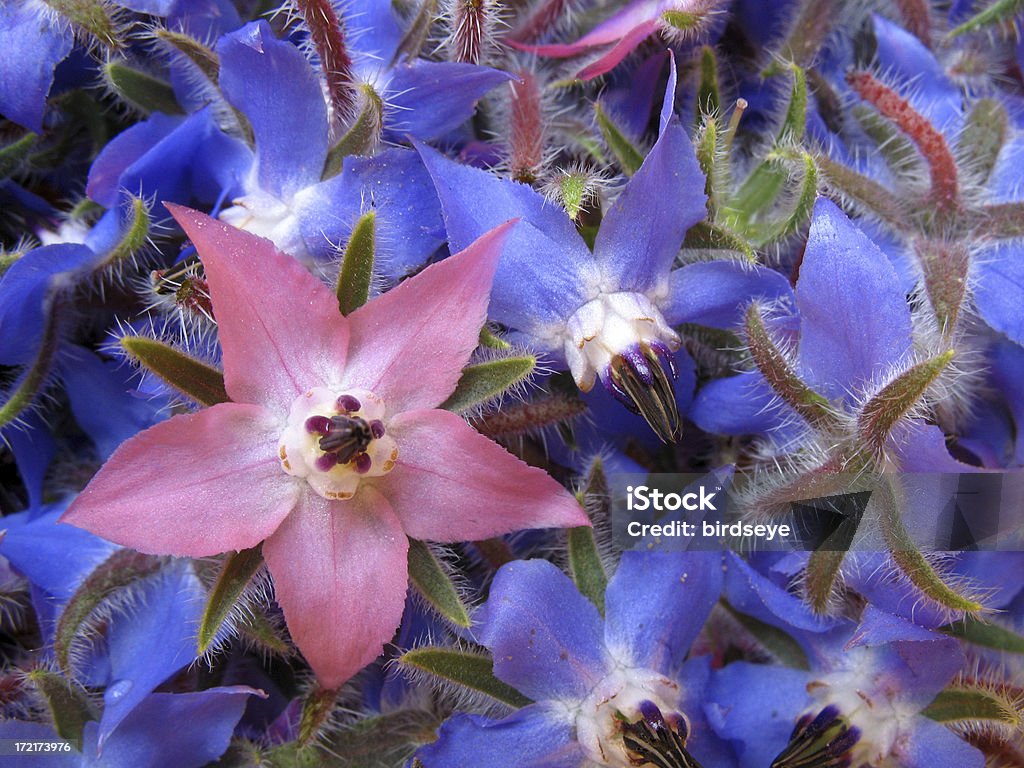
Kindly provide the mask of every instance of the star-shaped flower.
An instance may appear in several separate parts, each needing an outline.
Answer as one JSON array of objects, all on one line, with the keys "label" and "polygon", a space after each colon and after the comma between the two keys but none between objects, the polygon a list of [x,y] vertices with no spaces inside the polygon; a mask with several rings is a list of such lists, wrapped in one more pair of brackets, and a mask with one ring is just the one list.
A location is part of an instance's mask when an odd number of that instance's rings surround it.
[{"label": "star-shaped flower", "polygon": [[199,557],[262,545],[292,637],[324,686],[335,688],[375,658],[400,622],[407,586],[407,536],[443,542],[481,539],[524,528],[587,525],[589,520],[570,494],[540,470],[526,466],[439,406],[453,391],[484,321],[493,274],[509,225],[494,230],[462,252],[430,268],[347,316],[340,315],[335,295],[294,260],[278,252],[271,243],[187,209],[172,210],[203,258],[222,348],[226,391],[233,401],[160,423],[119,447],[62,519],[143,552]]}]

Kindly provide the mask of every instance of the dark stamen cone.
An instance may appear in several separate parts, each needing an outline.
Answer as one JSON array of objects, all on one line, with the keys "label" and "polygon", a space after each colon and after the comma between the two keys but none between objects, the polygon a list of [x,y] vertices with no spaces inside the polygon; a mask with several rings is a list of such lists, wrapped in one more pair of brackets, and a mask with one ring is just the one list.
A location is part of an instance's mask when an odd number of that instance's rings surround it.
[{"label": "dark stamen cone", "polygon": [[667,443],[677,442],[681,437],[681,424],[672,381],[675,377],[674,365],[667,349],[657,349],[643,345],[639,348],[614,357],[603,381],[611,394],[631,410],[642,415],[661,440]]}]

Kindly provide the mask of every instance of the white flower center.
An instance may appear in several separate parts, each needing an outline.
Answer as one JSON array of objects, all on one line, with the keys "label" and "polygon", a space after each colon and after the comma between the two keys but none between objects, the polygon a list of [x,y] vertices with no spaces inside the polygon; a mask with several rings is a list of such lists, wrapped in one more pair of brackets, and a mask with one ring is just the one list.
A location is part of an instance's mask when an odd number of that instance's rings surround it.
[{"label": "white flower center", "polygon": [[574,379],[581,390],[590,391],[598,375],[605,376],[614,357],[645,346],[650,347],[660,345],[671,351],[678,349],[680,342],[678,335],[667,325],[661,313],[644,294],[629,292],[601,293],[578,309],[567,322],[567,335],[564,342],[564,353]]},{"label": "white flower center", "polygon": [[577,740],[591,761],[610,768],[633,768],[636,764],[627,752],[622,735],[623,722],[634,722],[641,718],[640,707],[642,702],[652,702],[661,712],[669,713],[677,710],[681,692],[678,684],[653,670],[632,668],[617,670],[606,676],[580,705],[575,717]]},{"label": "white flower center", "polygon": [[308,263],[312,258],[301,235],[298,218],[290,201],[284,201],[260,190],[234,200],[232,206],[222,211],[219,217],[221,221],[258,236],[271,240],[279,250]]},{"label": "white flower center", "polygon": [[355,493],[362,478],[383,476],[392,470],[398,455],[398,448],[394,439],[387,435],[384,422],[385,406],[380,398],[367,390],[352,390],[341,393],[322,387],[316,387],[307,391],[293,402],[286,426],[280,437],[279,452],[282,467],[289,475],[305,478],[314,491],[326,499],[339,500],[351,498]]}]

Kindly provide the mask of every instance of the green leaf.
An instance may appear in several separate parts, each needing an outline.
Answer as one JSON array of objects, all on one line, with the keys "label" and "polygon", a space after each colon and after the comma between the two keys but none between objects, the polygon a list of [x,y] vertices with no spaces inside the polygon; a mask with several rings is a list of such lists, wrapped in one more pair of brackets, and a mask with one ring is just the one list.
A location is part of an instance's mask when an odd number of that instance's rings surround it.
[{"label": "green leaf", "polygon": [[987,182],[996,164],[999,155],[1009,135],[1009,114],[998,99],[982,98],[975,103],[958,138],[959,161],[962,168],[972,174],[978,184],[983,184]]},{"label": "green leaf", "polygon": [[807,656],[798,642],[787,633],[754,617],[738,611],[723,599],[722,604],[728,613],[762,645],[764,649],[781,664],[790,668],[806,670],[810,668]]},{"label": "green leaf", "polygon": [[59,666],[66,674],[70,674],[72,647],[87,634],[85,630],[90,619],[102,605],[117,593],[138,581],[159,571],[165,563],[164,559],[126,549],[122,549],[115,552],[101,564],[85,579],[65,606],[57,622],[54,641],[55,656]]},{"label": "green leaf", "polygon": [[[594,528],[582,526],[569,529],[567,534],[568,562],[570,575],[582,595],[586,597],[597,607],[599,612],[604,615],[605,595],[608,579],[600,554]],[[606,524],[610,516],[610,493],[602,462],[598,457],[593,462],[577,498],[595,524]]]},{"label": "green leaf", "polygon": [[110,61],[103,66],[102,73],[104,80],[112,92],[128,104],[145,115],[158,112],[170,115],[183,115],[184,111],[178,103],[170,84],[147,73],[135,69],[120,61]]},{"label": "green leaf", "polygon": [[758,303],[752,303],[748,309],[745,318],[746,342],[755,364],[773,390],[811,425],[823,428],[831,428],[837,425],[837,418],[828,400],[816,392],[801,379],[785,354],[775,343],[764,322]]},{"label": "green leaf", "polygon": [[939,628],[942,632],[970,643],[984,647],[1017,654],[1024,654],[1024,636],[996,624],[986,622],[974,617],[969,616],[962,620]]},{"label": "green leaf", "polygon": [[224,560],[214,585],[209,594],[200,622],[198,633],[198,655],[205,654],[210,648],[220,630],[229,616],[238,604],[243,593],[263,564],[261,545],[252,548],[228,554]]},{"label": "green leaf", "polygon": [[409,575],[412,585],[435,611],[459,627],[468,628],[471,624],[469,613],[443,562],[435,556],[427,544],[419,540],[409,539],[408,561]]},{"label": "green leaf", "polygon": [[502,394],[507,390],[525,382],[533,372],[537,361],[536,357],[529,355],[498,359],[468,366],[463,369],[462,375],[454,391],[440,407],[453,412],[461,413]]},{"label": "green leaf", "polygon": [[625,174],[631,176],[640,168],[645,157],[640,151],[622,132],[605,111],[600,102],[595,102],[594,108],[598,126],[606,144],[615,156]]},{"label": "green leaf", "polygon": [[349,129],[328,153],[321,178],[325,180],[340,173],[343,166],[344,158],[350,155],[364,155],[370,153],[378,144],[382,136],[384,104],[382,99],[370,84],[363,84],[358,87],[360,98],[360,109]]},{"label": "green leaf", "polygon": [[125,336],[120,341],[121,346],[135,361],[173,387],[201,405],[208,406],[223,402],[228,402],[229,398],[224,387],[223,375],[220,371],[160,341],[139,336]]},{"label": "green leaf", "polygon": [[935,357],[913,366],[885,386],[865,404],[857,418],[858,433],[870,450],[881,451],[893,428],[917,406],[929,388],[947,367],[954,357],[954,350],[950,350]]},{"label": "green leaf", "polygon": [[809,223],[818,194],[818,168],[812,156],[806,152],[800,152],[802,163],[802,178],[800,190],[788,215],[764,228],[752,227],[753,232],[763,229],[762,234],[753,236],[755,246],[760,247],[783,240],[798,233]]},{"label": "green leaf", "polygon": [[496,678],[493,673],[493,659],[488,655],[442,647],[426,646],[409,651],[399,658],[400,665],[420,670],[436,677],[486,695],[511,707],[518,708],[528,705],[531,701],[509,685]]},{"label": "green leaf", "polygon": [[346,246],[336,285],[336,292],[340,310],[343,315],[348,315],[366,303],[369,297],[376,252],[376,212],[371,210],[361,216],[353,228]]},{"label": "green leaf", "polygon": [[85,723],[99,719],[99,714],[88,697],[85,690],[61,675],[43,668],[37,668],[27,673],[27,679],[41,695],[51,715],[58,736],[71,744],[77,750],[82,751],[82,737]]}]

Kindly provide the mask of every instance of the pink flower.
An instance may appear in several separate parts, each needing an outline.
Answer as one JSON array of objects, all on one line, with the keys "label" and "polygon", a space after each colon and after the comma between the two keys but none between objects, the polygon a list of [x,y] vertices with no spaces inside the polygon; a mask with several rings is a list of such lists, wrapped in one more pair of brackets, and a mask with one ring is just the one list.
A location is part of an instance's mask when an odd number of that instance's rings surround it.
[{"label": "pink flower", "polygon": [[252,547],[260,542],[291,634],[323,686],[334,689],[379,655],[399,624],[407,589],[407,536],[441,542],[482,539],[522,528],[586,526],[588,519],[572,496],[543,471],[531,468],[473,430],[459,416],[436,408],[453,390],[474,347],[486,313],[491,281],[510,223],[494,229],[460,253],[430,267],[346,317],[341,315],[333,292],[269,242],[182,207],[168,206],[202,255],[219,330],[226,390],[233,401],[160,423],[121,445],[61,519],[142,552],[197,557]]}]

